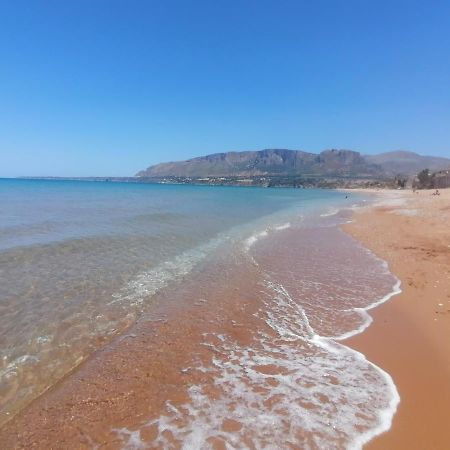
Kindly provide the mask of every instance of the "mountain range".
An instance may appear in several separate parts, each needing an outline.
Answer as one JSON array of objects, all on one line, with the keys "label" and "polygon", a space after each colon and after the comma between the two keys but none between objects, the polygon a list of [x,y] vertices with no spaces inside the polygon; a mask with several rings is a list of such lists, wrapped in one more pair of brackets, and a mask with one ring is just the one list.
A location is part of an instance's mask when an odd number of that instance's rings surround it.
[{"label": "mountain range", "polygon": [[161,163],[150,167],[137,173],[137,177],[145,178],[188,177],[194,178],[203,177],[230,177],[283,176],[325,177],[373,178],[378,179],[394,177],[398,175],[411,176],[426,168],[435,171],[450,168],[450,159],[442,157],[424,156],[408,151],[400,151],[388,152],[375,155],[363,155],[357,151],[337,149],[325,150],[318,154],[298,150],[278,149],[267,149],[258,151],[250,151],[218,153],[194,158],[183,161]]}]

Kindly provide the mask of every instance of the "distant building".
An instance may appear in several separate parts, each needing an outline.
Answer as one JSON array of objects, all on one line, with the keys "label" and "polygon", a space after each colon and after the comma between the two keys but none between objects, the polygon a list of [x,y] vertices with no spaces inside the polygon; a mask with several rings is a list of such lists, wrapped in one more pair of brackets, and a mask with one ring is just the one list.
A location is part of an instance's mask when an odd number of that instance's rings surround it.
[{"label": "distant building", "polygon": [[450,187],[450,169],[446,170],[443,170],[435,173],[434,176],[433,182],[434,186],[434,188],[438,189],[441,188],[446,188]]}]

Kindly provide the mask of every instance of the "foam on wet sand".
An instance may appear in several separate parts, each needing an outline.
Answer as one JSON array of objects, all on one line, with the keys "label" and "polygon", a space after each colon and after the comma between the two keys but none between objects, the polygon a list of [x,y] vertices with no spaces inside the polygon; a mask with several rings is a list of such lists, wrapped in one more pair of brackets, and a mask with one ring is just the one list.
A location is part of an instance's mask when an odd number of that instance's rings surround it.
[{"label": "foam on wet sand", "polygon": [[151,319],[139,321],[130,333],[120,337],[3,428],[1,439],[6,443],[14,441],[25,448],[31,436],[42,447],[56,444],[73,449],[81,442],[90,447],[105,445],[112,448],[279,448],[287,445],[296,448],[360,448],[374,436],[388,429],[399,400],[395,385],[389,375],[358,352],[340,343],[341,339],[364,330],[371,320],[367,310],[398,292],[398,283],[384,263],[339,230],[339,224],[348,221],[348,215],[332,214],[317,220],[300,217],[255,231],[242,241],[219,251],[214,262],[202,265],[202,259],[194,258],[200,269],[192,273],[191,257],[181,284],[169,284],[163,279],[164,290],[155,290],[148,274],[128,286],[117,300],[134,302],[142,291],[152,289],[155,305]]},{"label": "foam on wet sand", "polygon": [[393,302],[388,302],[371,312],[374,318],[372,326],[363,333],[350,339],[345,343],[361,351],[391,374],[399,390],[401,401],[391,429],[372,441],[367,448],[383,450],[387,448],[404,449],[428,449],[445,450],[449,448],[450,432],[448,425],[448,416],[450,409],[450,350],[447,344],[450,339],[450,230],[450,190],[441,190],[441,196],[433,196],[431,191],[409,192],[378,192],[379,201],[375,208],[357,212],[353,223],[345,228],[381,257],[388,261],[392,270],[402,281],[402,292]]}]

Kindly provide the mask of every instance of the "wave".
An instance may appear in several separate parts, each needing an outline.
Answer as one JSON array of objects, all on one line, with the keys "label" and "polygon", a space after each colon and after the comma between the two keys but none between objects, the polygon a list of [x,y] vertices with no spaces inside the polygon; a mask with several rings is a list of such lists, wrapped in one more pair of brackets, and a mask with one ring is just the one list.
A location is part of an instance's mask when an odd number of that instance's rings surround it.
[{"label": "wave", "polygon": [[341,209],[335,208],[330,208],[329,210],[324,213],[320,214],[320,217],[328,217],[336,215],[340,210]]},{"label": "wave", "polygon": [[169,283],[187,276],[194,268],[198,264],[212,251],[216,249],[223,241],[224,237],[218,237],[210,240],[204,244],[190,250],[184,252],[170,260],[166,261],[147,271],[142,272],[138,274],[131,280],[118,292],[112,295],[113,300],[108,303],[109,305],[120,302],[126,302],[132,306],[141,305],[148,299],[169,285]]},{"label": "wave", "polygon": [[[340,310],[341,313],[354,313],[362,319],[351,329],[334,336],[317,333],[300,301],[293,298],[288,288],[263,271],[265,279],[262,292],[262,306],[256,314],[262,325],[254,331],[252,345],[242,345],[228,335],[211,333],[204,336],[203,344],[212,350],[212,364],[197,364],[194,370],[211,375],[214,386],[214,399],[209,395],[210,385],[197,384],[188,388],[189,402],[180,406],[167,402],[165,413],[135,431],[124,428],[114,430],[122,440],[125,448],[146,448],[146,443],[141,438],[141,432],[150,427],[156,435],[153,445],[164,448],[203,449],[219,447],[241,449],[245,448],[274,449],[299,446],[304,449],[337,448],[360,449],[375,436],[389,429],[400,400],[396,385],[389,374],[366,358],[364,354],[346,346],[341,341],[364,331],[373,321],[368,311],[401,292],[399,280],[394,277],[390,292],[366,306]],[[274,231],[291,227],[289,222],[282,225],[267,227],[244,240],[244,247],[248,252],[259,239],[266,238]],[[392,277],[387,264],[361,245],[360,248],[378,263],[378,268]],[[338,210],[326,213],[322,218],[336,214]]]},{"label": "wave", "polygon": [[[259,318],[269,326],[269,331],[257,331],[252,345],[243,346],[224,334],[205,334],[203,344],[213,351],[212,366],[197,366],[196,370],[213,376],[215,394],[213,399],[208,395],[209,389],[202,385],[193,385],[188,390],[189,402],[178,407],[167,401],[165,414],[134,431],[124,428],[114,430],[122,440],[125,449],[147,448],[141,437],[141,432],[148,428],[156,429],[156,437],[152,444],[161,448],[206,449],[219,447],[240,449],[248,448],[269,449],[285,448],[290,445],[307,449],[339,447],[358,450],[375,436],[389,429],[400,399],[392,378],[380,368],[366,359],[364,355],[338,342],[334,338],[319,336],[312,327],[304,310],[282,284],[266,279],[263,300],[264,307],[258,313]],[[393,292],[384,297],[383,301],[399,292],[394,285]]]},{"label": "wave", "polygon": [[247,250],[248,250],[260,239],[268,236],[270,232],[277,231],[281,231],[287,229],[291,227],[291,223],[289,222],[285,222],[287,223],[279,224],[281,225],[270,226],[265,229],[261,231],[257,232],[246,239],[245,238],[244,245]]},{"label": "wave", "polygon": [[[139,273],[116,293],[112,294],[113,300],[107,304],[110,305],[120,302],[126,302],[132,306],[142,305],[148,299],[166,287],[172,282],[181,279],[186,276],[209,254],[225,242],[233,240],[239,241],[242,231],[239,226],[232,229],[226,234],[219,235],[203,244],[179,254],[172,259],[164,262],[149,270]],[[244,239],[244,247],[247,251],[260,239],[267,236],[274,231],[281,231],[291,227],[291,222],[286,222],[278,225],[270,226]]]}]

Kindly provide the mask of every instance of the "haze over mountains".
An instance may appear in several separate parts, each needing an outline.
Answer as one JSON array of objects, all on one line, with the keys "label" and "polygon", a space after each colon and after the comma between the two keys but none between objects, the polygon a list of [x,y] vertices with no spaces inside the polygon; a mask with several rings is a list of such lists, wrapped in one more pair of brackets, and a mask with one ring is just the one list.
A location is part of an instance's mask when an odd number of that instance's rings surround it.
[{"label": "haze over mountains", "polygon": [[185,161],[169,162],[158,164],[139,172],[136,176],[146,178],[181,177],[222,177],[245,176],[293,176],[376,178],[386,178],[398,175],[411,176],[426,168],[435,171],[450,168],[450,159],[446,158],[420,155],[406,151],[398,151],[383,153],[376,155],[362,155],[358,152],[350,150],[325,150],[318,154],[296,150],[278,149],[267,149],[258,151],[229,152],[213,154],[190,159]]},{"label": "haze over mountains", "polygon": [[394,176],[397,174],[412,175],[416,174],[422,170],[427,168],[431,171],[436,171],[450,168],[450,159],[441,157],[425,156],[419,155],[416,153],[405,151],[395,151],[374,155],[366,155],[365,159],[370,163],[376,164],[382,167],[386,174]]}]

